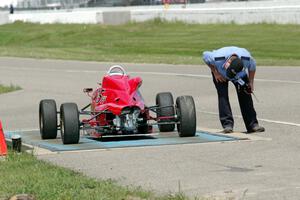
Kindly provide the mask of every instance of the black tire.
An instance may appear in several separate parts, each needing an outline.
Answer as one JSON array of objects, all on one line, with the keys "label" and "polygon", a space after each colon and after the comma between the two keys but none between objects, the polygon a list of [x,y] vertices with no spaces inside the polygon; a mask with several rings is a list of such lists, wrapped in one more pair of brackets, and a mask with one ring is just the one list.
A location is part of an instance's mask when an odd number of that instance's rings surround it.
[{"label": "black tire", "polygon": [[41,138],[44,139],[55,139],[57,136],[57,109],[55,100],[51,99],[44,99],[46,100],[41,100],[39,104],[39,123]]},{"label": "black tire", "polygon": [[61,136],[63,144],[76,144],[79,142],[80,134],[79,115],[78,108],[76,104],[74,103],[65,103],[61,105],[60,110],[60,120],[61,132]]},{"label": "black tire", "polygon": [[192,96],[181,96],[176,99],[176,108],[178,120],[177,128],[179,136],[182,137],[190,137],[195,136],[196,132],[196,113],[194,101]]},{"label": "black tire", "polygon": [[[171,106],[170,107],[158,109],[157,112],[157,117],[174,116],[175,116],[174,105],[173,97],[171,93],[169,92],[164,92],[162,93],[158,93],[156,97],[156,105],[160,107],[169,106]],[[160,132],[169,132],[174,131],[175,127],[175,124],[160,124],[162,125],[158,125]],[[163,119],[159,121],[162,122],[173,122],[174,120],[173,121],[169,119]]]}]

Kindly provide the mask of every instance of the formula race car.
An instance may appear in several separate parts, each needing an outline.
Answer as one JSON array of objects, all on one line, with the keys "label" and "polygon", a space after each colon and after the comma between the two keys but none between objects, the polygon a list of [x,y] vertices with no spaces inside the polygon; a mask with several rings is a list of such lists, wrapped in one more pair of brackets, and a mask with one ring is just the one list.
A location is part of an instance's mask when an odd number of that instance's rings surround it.
[{"label": "formula race car", "polygon": [[[109,135],[129,135],[148,134],[152,132],[152,126],[157,124],[160,132],[170,132],[175,130],[175,125],[177,125],[177,130],[180,137],[186,137],[195,136],[196,130],[196,114],[194,101],[192,96],[179,96],[174,106],[172,93],[168,92],[163,92],[156,95],[156,106],[146,106],[138,88],[142,85],[142,79],[139,77],[130,77],[121,66],[116,65],[111,67],[104,77],[100,86],[94,90],[86,87],[83,91],[91,98],[91,102],[83,108],[79,110],[75,103],[63,103],[58,112],[55,100],[51,99],[45,99],[40,101],[39,108],[39,120],[40,132],[42,139],[55,139],[57,136],[57,130],[61,130],[61,137],[64,144],[75,144],[79,142],[81,129],[83,134],[93,138],[99,138]],[[58,113],[60,119],[58,124]]]}]

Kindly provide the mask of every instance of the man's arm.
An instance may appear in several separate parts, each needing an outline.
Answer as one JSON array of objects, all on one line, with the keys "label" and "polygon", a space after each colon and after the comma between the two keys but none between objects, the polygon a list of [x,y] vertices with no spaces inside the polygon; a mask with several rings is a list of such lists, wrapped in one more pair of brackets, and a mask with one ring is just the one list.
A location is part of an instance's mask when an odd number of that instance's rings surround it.
[{"label": "man's arm", "polygon": [[211,54],[211,52],[205,51],[203,54],[203,58],[204,62],[208,65],[211,70],[212,73],[216,80],[216,82],[226,82],[226,80],[218,71],[216,67],[213,63],[213,58]]},{"label": "man's arm", "polygon": [[216,82],[226,82],[226,80],[218,71],[215,66],[210,64],[211,65],[208,65],[211,70],[211,71],[213,74],[216,80]]},{"label": "man's arm", "polygon": [[249,70],[249,84],[251,88],[252,93],[254,90],[254,80],[256,69],[256,62],[252,57],[250,60],[250,66],[248,70]]},{"label": "man's arm", "polygon": [[254,83],[255,71],[249,71],[249,84],[251,88],[251,92],[255,91],[254,90]]}]

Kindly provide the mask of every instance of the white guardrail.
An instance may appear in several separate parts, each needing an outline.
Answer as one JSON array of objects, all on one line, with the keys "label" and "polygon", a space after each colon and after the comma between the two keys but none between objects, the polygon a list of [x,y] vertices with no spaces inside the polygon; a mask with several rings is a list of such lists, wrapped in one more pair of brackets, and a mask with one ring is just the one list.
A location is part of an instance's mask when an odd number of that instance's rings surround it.
[{"label": "white guardrail", "polygon": [[163,6],[133,7],[99,8],[88,8],[68,10],[31,11],[18,11],[13,14],[0,14],[0,24],[5,22],[13,22],[18,20],[26,22],[43,23],[67,23],[106,24],[121,24],[131,21],[142,22],[156,18],[160,18],[169,21],[173,21],[177,20],[189,23],[235,23],[239,24],[258,23],[298,24],[300,24],[300,0],[267,0],[265,1],[229,2],[217,3],[189,4],[185,7],[181,5],[171,5],[167,7]]}]

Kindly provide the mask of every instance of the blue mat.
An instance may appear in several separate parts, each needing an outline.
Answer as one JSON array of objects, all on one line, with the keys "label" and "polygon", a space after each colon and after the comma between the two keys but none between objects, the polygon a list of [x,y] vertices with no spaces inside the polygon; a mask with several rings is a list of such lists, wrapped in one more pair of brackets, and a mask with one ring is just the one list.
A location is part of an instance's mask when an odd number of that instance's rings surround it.
[{"label": "blue mat", "polygon": [[9,139],[15,134],[19,134],[22,138],[22,142],[29,145],[36,146],[47,149],[51,151],[65,151],[84,150],[99,149],[118,148],[133,147],[150,146],[171,145],[178,144],[201,143],[213,142],[222,141],[229,141],[238,140],[238,138],[233,137],[229,136],[206,132],[201,131],[197,131],[196,136],[194,137],[179,137],[177,132],[167,133],[161,133],[153,135],[133,136],[109,137],[105,137],[97,140],[86,137],[81,137],[79,143],[80,144],[63,145],[60,136],[56,139],[48,140],[41,140],[39,131],[26,131],[22,132],[5,132],[5,137]]}]

